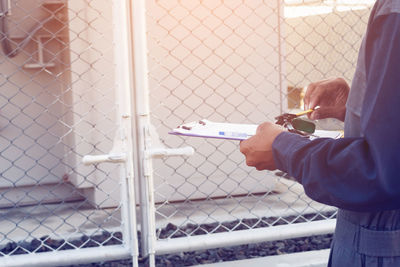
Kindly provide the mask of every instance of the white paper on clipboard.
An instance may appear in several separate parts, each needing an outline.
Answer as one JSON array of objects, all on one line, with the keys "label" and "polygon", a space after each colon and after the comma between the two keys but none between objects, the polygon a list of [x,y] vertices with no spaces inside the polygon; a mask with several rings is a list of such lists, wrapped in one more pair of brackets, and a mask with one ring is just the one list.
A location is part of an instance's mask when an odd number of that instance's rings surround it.
[{"label": "white paper on clipboard", "polygon": [[[246,124],[224,123],[214,122],[204,119],[199,121],[183,124],[172,130],[169,134],[187,136],[207,138],[213,138],[233,140],[243,140],[247,139],[256,134],[256,132],[258,125],[256,124]],[[336,139],[342,136],[342,131],[332,131],[316,130],[314,134],[311,138],[312,139],[324,137],[332,138]]]},{"label": "white paper on clipboard", "polygon": [[255,134],[257,129],[258,125],[252,124],[245,124],[223,123],[214,122],[204,119],[197,122],[192,122],[181,125],[169,132],[171,134],[189,136],[208,138],[215,138],[233,140],[243,140],[247,139]]}]

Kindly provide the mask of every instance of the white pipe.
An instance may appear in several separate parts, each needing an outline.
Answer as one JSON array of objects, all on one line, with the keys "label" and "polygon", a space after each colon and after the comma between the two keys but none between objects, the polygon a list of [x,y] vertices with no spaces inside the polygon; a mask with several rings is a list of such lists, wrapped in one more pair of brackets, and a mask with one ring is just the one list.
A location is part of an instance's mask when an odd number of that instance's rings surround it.
[{"label": "white pipe", "polygon": [[284,66],[285,56],[283,55],[284,47],[283,48],[284,43],[282,29],[281,25],[282,25],[284,21],[284,17],[283,10],[281,3],[282,0],[277,0],[277,5],[278,9],[277,13],[278,19],[278,24],[277,28],[278,32],[278,52],[279,60],[278,64],[279,78],[279,86],[280,108],[280,114],[283,114],[284,110],[288,109],[286,104],[283,108],[284,95],[286,95],[286,88],[284,88],[284,82],[286,78],[285,75],[284,70]]},{"label": "white pipe", "polygon": [[154,266],[154,253],[155,255],[154,245],[156,240],[155,231],[155,217],[153,175],[152,159],[145,156],[145,151],[151,148],[151,141],[149,129],[150,122],[149,109],[149,95],[147,54],[146,15],[146,9],[145,0],[133,0],[132,17],[133,21],[134,53],[135,79],[135,101],[137,113],[137,153],[139,157],[139,175],[141,207],[142,215],[141,227],[142,231],[142,251],[145,256],[149,256],[150,260],[150,266]]},{"label": "white pipe", "polygon": [[120,168],[121,194],[121,201],[123,204],[121,210],[124,244],[129,247],[132,260],[132,264],[134,267],[138,266],[138,249],[137,232],[136,209],[136,203],[134,185],[133,154],[132,127],[132,95],[133,79],[132,75],[133,71],[131,39],[130,17],[130,1],[125,0],[121,1],[113,1],[113,14],[114,54],[116,66],[115,69],[115,77],[117,86],[116,101],[119,108],[119,116],[120,131],[119,135],[121,146],[117,146],[118,151],[122,150],[122,153],[107,155],[109,160],[116,162],[125,162],[123,170]]},{"label": "white pipe", "polygon": [[76,264],[82,264],[86,263],[116,260],[130,257],[130,249],[121,245],[116,245],[114,246],[110,246],[87,248],[76,250],[75,249],[69,250],[58,251],[28,254],[24,255],[16,255],[0,257],[0,266],[14,267],[21,266],[31,266],[29,267],[38,266],[42,267],[45,266],[58,266]]},{"label": "white pipe", "polygon": [[281,240],[302,237],[312,235],[319,235],[332,233],[335,229],[336,219],[330,219],[328,220],[294,224],[275,226],[271,227],[237,231],[187,237],[161,240],[157,241],[156,246],[156,255],[163,254],[209,249],[227,246],[232,246],[269,241]]}]

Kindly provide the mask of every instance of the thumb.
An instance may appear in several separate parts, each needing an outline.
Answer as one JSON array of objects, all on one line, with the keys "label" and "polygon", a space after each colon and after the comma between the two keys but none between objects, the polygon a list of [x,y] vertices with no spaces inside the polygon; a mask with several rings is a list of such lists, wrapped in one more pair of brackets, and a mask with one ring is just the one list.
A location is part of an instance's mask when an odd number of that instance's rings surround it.
[{"label": "thumb", "polygon": [[338,118],[339,114],[340,116],[340,111],[338,108],[334,107],[322,108],[320,107],[312,112],[310,115],[310,119],[315,120],[317,120],[329,118]]},{"label": "thumb", "polygon": [[316,120],[320,119],[320,112],[318,111],[314,111],[310,114],[309,118],[312,120]]},{"label": "thumb", "polygon": [[321,107],[317,109],[310,114],[310,119],[315,120],[328,118],[335,117],[336,109],[334,108],[321,108]]}]

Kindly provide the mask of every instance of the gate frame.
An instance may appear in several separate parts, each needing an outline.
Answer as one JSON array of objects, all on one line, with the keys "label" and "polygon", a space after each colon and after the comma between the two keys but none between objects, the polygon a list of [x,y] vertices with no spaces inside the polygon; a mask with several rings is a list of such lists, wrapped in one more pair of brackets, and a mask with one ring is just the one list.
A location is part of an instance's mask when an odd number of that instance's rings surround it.
[{"label": "gate frame", "polygon": [[138,249],[136,215],[136,206],[134,182],[133,156],[132,125],[136,119],[132,115],[131,106],[133,81],[132,72],[132,48],[130,13],[130,0],[119,0],[117,1],[112,1],[113,7],[112,14],[113,32],[115,64],[116,103],[118,106],[118,123],[119,127],[115,134],[119,143],[118,148],[124,157],[114,161],[109,159],[111,154],[85,157],[91,159],[84,164],[91,164],[100,163],[105,161],[118,163],[123,162],[119,173],[121,185],[121,229],[123,236],[123,244],[97,247],[66,250],[57,250],[49,252],[36,253],[32,253],[21,255],[6,255],[0,258],[0,266],[47,266],[77,264],[132,258],[132,266],[138,266]]}]

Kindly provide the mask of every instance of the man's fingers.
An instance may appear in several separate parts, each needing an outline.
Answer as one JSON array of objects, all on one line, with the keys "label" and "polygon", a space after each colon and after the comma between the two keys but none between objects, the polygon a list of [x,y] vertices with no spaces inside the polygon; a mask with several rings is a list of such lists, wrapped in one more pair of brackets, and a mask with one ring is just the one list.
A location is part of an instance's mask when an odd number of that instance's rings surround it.
[{"label": "man's fingers", "polygon": [[305,110],[308,110],[309,108],[310,97],[315,89],[316,85],[313,83],[309,85],[308,85],[305,93],[304,100],[304,106]]},{"label": "man's fingers", "polygon": [[310,109],[314,109],[318,106],[320,106],[322,98],[324,97],[324,95],[325,89],[320,86],[316,86],[312,93],[309,97],[309,101],[308,108]]},{"label": "man's fingers", "polygon": [[256,130],[256,134],[259,134],[269,128],[271,123],[267,122],[263,122],[265,123],[261,123],[260,126],[259,124]]},{"label": "man's fingers", "polygon": [[254,161],[249,159],[250,158],[246,158],[246,165],[252,167],[256,166],[255,162]]},{"label": "man's fingers", "polygon": [[275,170],[276,168],[274,164],[270,164],[262,163],[263,164],[259,164],[254,167],[259,171],[264,170]]},{"label": "man's fingers", "polygon": [[313,120],[323,119],[328,118],[335,117],[337,110],[334,108],[319,108],[317,109],[311,113],[309,118]]},{"label": "man's fingers", "polygon": [[316,120],[321,119],[322,115],[321,117],[321,111],[315,111],[311,113],[309,117],[311,120]]},{"label": "man's fingers", "polygon": [[246,164],[251,167],[255,167],[259,172],[261,170],[272,169],[272,167],[271,165],[264,162],[259,162],[255,160],[249,159],[246,158]]},{"label": "man's fingers", "polygon": [[320,102],[321,90],[320,91],[317,87],[313,92],[311,96],[310,96],[308,108],[310,109],[314,109],[319,103]]},{"label": "man's fingers", "polygon": [[247,140],[242,140],[244,141],[240,141],[240,151],[242,154],[246,154],[248,151]]},{"label": "man's fingers", "polygon": [[262,171],[260,170],[265,170],[264,166],[258,165],[254,167],[257,169],[255,170]]}]

